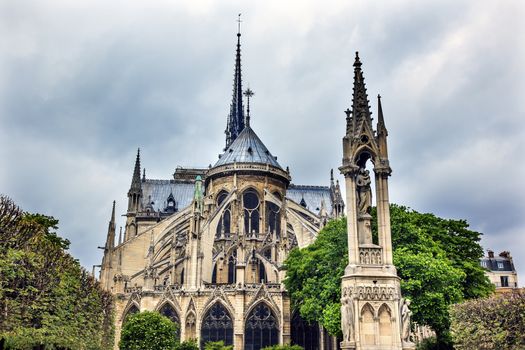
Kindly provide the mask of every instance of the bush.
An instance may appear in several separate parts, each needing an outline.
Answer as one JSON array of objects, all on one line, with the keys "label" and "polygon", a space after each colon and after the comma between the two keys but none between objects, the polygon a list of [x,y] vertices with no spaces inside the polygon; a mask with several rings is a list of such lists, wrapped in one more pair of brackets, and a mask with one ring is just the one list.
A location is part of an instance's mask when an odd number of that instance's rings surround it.
[{"label": "bush", "polygon": [[121,350],[173,350],[177,344],[177,339],[176,335],[178,330],[176,324],[166,317],[161,315],[157,312],[144,311],[130,316],[125,322],[123,327],[119,346]]},{"label": "bush", "polygon": [[286,344],[284,345],[275,345],[263,348],[262,350],[303,350],[303,347],[302,347],[298,345],[292,345]]},{"label": "bush", "polygon": [[509,349],[521,349],[525,348],[525,293],[521,292],[515,292],[500,295],[496,295],[485,299],[481,299],[473,300],[452,306],[451,309],[451,332],[455,345],[456,350],[478,349],[482,350],[495,349],[502,350]]},{"label": "bush", "polygon": [[175,350],[199,350],[196,340],[192,339],[193,340],[184,341],[181,343],[180,343],[175,346]]}]

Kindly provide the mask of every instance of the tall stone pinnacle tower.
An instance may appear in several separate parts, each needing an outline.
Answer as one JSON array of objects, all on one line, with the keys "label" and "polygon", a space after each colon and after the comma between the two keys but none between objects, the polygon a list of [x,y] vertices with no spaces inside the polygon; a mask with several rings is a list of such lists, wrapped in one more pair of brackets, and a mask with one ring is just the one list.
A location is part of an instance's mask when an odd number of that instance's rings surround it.
[{"label": "tall stone pinnacle tower", "polygon": [[[416,347],[409,341],[410,326],[410,312],[407,304],[401,297],[399,277],[393,264],[388,189],[388,178],[391,174],[387,149],[387,132],[383,117],[380,96],[378,96],[378,121],[375,131],[373,127],[370,108],[359,57],[357,52],[354,67],[354,78],[352,110],[346,110],[346,134],[343,138],[343,163],[339,170],[345,177],[346,188],[348,251],[348,263],[342,280],[341,305],[341,313],[343,336],[342,349],[368,350],[377,349],[412,349]],[[377,210],[377,221],[378,233],[377,238],[373,238],[371,227],[372,192],[370,171],[367,166],[372,169],[375,177],[375,195]]]}]

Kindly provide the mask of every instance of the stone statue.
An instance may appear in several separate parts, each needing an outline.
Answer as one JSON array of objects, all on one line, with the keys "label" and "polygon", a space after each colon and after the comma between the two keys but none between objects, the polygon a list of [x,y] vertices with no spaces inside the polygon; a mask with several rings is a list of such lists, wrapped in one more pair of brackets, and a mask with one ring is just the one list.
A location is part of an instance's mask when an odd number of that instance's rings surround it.
[{"label": "stone statue", "polygon": [[369,171],[363,168],[360,168],[358,173],[356,177],[356,182],[358,197],[358,214],[364,214],[369,213],[372,203],[372,195],[370,186],[371,182]]},{"label": "stone statue", "polygon": [[204,201],[203,194],[202,179],[200,175],[196,176],[194,191],[195,211],[201,214],[203,213],[203,209]]},{"label": "stone statue", "polygon": [[352,342],[354,335],[354,320],[353,303],[351,297],[343,297],[341,305],[341,326],[343,333],[343,342]]},{"label": "stone statue", "polygon": [[412,313],[410,309],[409,310],[410,300],[406,299],[402,299],[403,303],[401,307],[401,323],[402,321],[401,330],[401,338],[403,342],[409,343],[410,341],[410,337],[411,325],[410,321]]}]

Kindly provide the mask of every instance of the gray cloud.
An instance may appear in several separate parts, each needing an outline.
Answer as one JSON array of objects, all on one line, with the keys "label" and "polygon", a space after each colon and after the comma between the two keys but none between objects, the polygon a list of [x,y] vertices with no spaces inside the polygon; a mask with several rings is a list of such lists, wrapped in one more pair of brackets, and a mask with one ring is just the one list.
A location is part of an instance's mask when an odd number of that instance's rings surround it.
[{"label": "gray cloud", "polygon": [[308,1],[286,3],[270,1],[248,5],[242,2],[215,3],[207,1],[182,4],[137,2],[127,3],[101,1],[79,2],[23,1],[0,3],[0,30],[7,34],[0,46],[0,155],[7,166],[0,171],[0,191],[9,194],[26,210],[45,213],[61,219],[61,233],[72,240],[72,253],[87,267],[100,262],[100,253],[95,246],[103,244],[112,200],[117,199],[117,209],[123,214],[136,150],[140,146],[149,178],[169,178],[177,165],[204,166],[214,163],[224,144],[223,133],[231,96],[237,12],[243,12],[243,79],[256,93],[252,103],[252,126],[283,166],[290,166],[294,183],[328,184],[329,168],[337,168],[341,161],[341,141],[344,131],[344,111],[351,103],[354,51],[360,50],[371,104],[375,114],[377,93],[381,93],[387,126],[390,134],[389,147],[394,172],[390,184],[392,200],[420,211],[469,220],[471,227],[484,233],[483,246],[497,250],[512,250],[522,283],[525,279],[525,238],[525,194],[523,189],[525,141],[525,107],[520,102],[525,79],[521,63],[525,59],[524,28],[519,19],[524,9],[520,1],[502,3],[458,1],[333,2],[328,6]]}]

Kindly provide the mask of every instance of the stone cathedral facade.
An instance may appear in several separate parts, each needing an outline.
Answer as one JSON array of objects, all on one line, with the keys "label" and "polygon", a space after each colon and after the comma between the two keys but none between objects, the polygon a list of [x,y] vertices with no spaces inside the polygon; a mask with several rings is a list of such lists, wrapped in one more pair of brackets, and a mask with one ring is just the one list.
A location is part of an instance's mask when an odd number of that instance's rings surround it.
[{"label": "stone cathedral facade", "polygon": [[[179,325],[178,337],[182,340],[195,339],[202,345],[209,341],[222,340],[236,349],[257,350],[269,345],[293,343],[303,346],[306,350],[346,348],[351,349],[401,349],[402,322],[401,318],[402,306],[398,279],[392,261],[388,207],[387,179],[390,172],[386,147],[386,133],[380,104],[377,132],[373,128],[359,58],[356,58],[355,69],[353,110],[348,110],[343,165],[340,169],[345,176],[347,212],[338,183],[331,172],[329,186],[294,185],[288,168],[283,168],[250,126],[249,89],[242,92],[240,36],[238,32],[232,100],[227,121],[225,146],[215,165],[204,168],[176,168],[172,178],[160,180],[147,178],[138,151],[129,191],[125,231],[116,237],[115,204],[111,215],[100,273],[101,284],[116,296],[116,349],[123,322],[129,314],[146,310],[157,310]],[[340,344],[321,327],[305,323],[290,307],[290,299],[283,283],[286,272],[282,266],[291,248],[309,246],[327,220],[348,215],[349,263],[342,281],[342,303],[344,339]],[[380,241],[373,242],[369,211],[371,204],[370,177],[365,164],[370,159],[375,166]],[[245,110],[243,96],[248,100]]]}]

